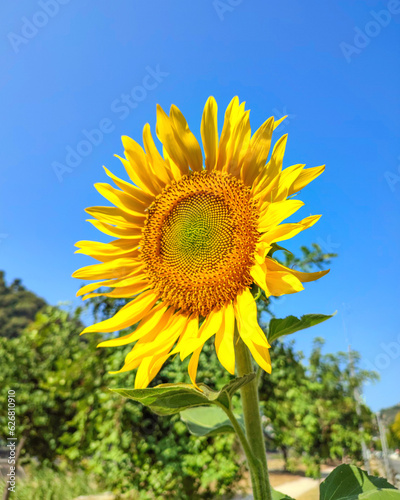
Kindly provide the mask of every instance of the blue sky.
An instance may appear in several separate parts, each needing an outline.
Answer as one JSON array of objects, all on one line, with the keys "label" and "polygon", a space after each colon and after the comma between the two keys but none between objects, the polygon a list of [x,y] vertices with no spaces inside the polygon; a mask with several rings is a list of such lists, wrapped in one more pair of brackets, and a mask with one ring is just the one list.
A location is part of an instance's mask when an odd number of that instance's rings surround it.
[{"label": "blue sky", "polygon": [[[310,167],[326,163],[327,171],[303,191],[300,198],[306,203],[299,215],[324,214],[319,223],[290,242],[289,248],[295,251],[300,245],[318,242],[325,250],[339,253],[327,278],[307,285],[305,291],[283,299],[275,311],[277,315],[339,312],[333,320],[295,335],[298,348],[308,353],[315,335],[326,338],[326,351],[346,350],[349,343],[363,355],[363,367],[378,369],[382,382],[365,388],[366,401],[374,410],[400,402],[399,255],[400,157],[399,77],[400,1],[337,0],[333,2],[282,0],[271,2],[249,0],[135,1],[129,1],[23,0],[2,5],[0,48],[2,71],[0,77],[1,106],[0,265],[6,272],[8,281],[20,276],[26,285],[51,303],[73,300],[79,283],[70,277],[75,269],[90,263],[89,259],[73,254],[75,240],[102,238],[85,220],[84,207],[104,204],[92,184],[106,181],[103,164],[122,176],[121,166],[113,154],[122,154],[121,134],[140,140],[143,125],[148,121],[154,131],[157,102],[167,109],[173,102],[183,111],[193,132],[200,138],[201,112],[208,95],[216,96],[222,121],[224,109],[235,94],[247,102],[254,129],[268,117],[289,114],[286,124],[277,129],[276,138],[283,133],[290,134],[284,166],[304,162]],[[89,133],[94,143],[90,148],[81,143]],[[133,91],[132,107],[122,101]],[[90,132],[101,127],[103,133]]]}]

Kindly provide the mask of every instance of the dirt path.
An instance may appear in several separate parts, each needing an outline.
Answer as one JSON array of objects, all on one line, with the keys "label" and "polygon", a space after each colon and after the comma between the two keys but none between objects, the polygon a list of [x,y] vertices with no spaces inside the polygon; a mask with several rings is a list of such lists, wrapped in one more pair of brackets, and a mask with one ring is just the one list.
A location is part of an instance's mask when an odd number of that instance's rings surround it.
[{"label": "dirt path", "polygon": [[[271,483],[274,489],[291,497],[297,500],[313,499],[317,499],[320,480],[309,478],[290,475],[283,473],[272,472],[270,475]],[[321,482],[333,469],[333,467],[324,467],[322,474]],[[252,500],[253,496],[249,494],[246,496],[236,496],[233,500]],[[307,495],[308,492],[311,495]]]},{"label": "dirt path", "polygon": [[319,480],[308,478],[301,478],[294,481],[279,485],[277,489],[282,493],[284,493],[294,498],[298,498],[299,496],[304,494],[316,488],[319,484]]},{"label": "dirt path", "polygon": [[320,483],[334,468],[329,467],[325,467],[321,475],[322,476],[321,480],[303,477],[298,479],[294,481],[287,482],[279,485],[276,489],[281,492],[286,494],[296,499],[300,496],[312,491],[318,488]]}]

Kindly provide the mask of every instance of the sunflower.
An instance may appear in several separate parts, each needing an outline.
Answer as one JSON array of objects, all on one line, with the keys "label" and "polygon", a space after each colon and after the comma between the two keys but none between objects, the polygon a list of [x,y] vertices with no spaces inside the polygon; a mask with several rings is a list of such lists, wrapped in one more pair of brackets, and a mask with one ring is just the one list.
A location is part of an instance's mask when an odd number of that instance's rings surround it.
[{"label": "sunflower", "polygon": [[281,223],[304,205],[292,196],[324,171],[324,166],[305,169],[303,164],[297,164],[282,170],[287,134],[277,141],[268,161],[273,131],[282,120],[275,121],[272,116],[251,136],[249,113],[236,96],[227,108],[220,138],[218,134],[216,101],[210,96],[205,106],[200,127],[205,160],[200,146],[179,109],[172,105],[169,116],[158,105],[156,133],[163,146],[163,156],[157,149],[147,123],[143,130],[144,149],[130,137],[122,136],[125,158],[119,157],[131,181],[122,180],[104,168],[119,190],[106,183],[95,184],[96,188],[114,207],[95,206],[86,210],[94,219],[89,221],[98,229],[115,239],[108,243],[81,241],[76,244],[79,253],[91,256],[101,263],[79,269],[72,275],[76,278],[96,281],[81,288],[77,294],[85,299],[98,296],[131,299],[113,317],[88,327],[83,332],[114,332],[138,324],[132,333],[100,342],[99,346],[120,346],[135,343],[118,373],[138,368],[135,380],[135,388],[145,388],[157,374],[169,356],[179,353],[182,360],[191,355],[188,369],[191,381],[195,384],[200,352],[205,342],[215,335],[215,347],[219,362],[233,375],[235,369],[234,326],[256,362],[267,372],[271,371],[269,344],[257,321],[257,306],[251,290],[256,286],[263,290],[266,296],[279,296],[304,290],[302,284],[322,277],[328,271],[304,273],[286,267],[269,255],[274,244],[292,237],[316,223],[320,216],[309,216],[296,223]]}]

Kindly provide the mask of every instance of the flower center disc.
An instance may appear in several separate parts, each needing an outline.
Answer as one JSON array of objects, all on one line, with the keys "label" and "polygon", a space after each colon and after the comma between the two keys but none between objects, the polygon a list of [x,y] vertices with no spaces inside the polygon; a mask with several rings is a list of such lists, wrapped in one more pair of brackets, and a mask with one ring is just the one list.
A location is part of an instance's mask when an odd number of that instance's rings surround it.
[{"label": "flower center disc", "polygon": [[147,267],[147,274],[163,300],[183,312],[199,314],[205,316],[212,310],[220,308],[235,298],[242,289],[252,284],[250,269],[254,262],[254,254],[258,236],[256,228],[258,215],[250,198],[250,189],[233,176],[217,172],[195,172],[190,177],[186,176],[166,188],[150,207],[143,232],[142,255]]}]

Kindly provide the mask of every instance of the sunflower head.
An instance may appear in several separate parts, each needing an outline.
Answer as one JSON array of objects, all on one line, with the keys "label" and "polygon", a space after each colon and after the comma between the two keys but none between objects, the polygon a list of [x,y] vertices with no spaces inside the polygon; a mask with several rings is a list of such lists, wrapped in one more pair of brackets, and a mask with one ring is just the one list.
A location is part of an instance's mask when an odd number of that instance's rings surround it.
[{"label": "sunflower head", "polygon": [[[85,241],[77,242],[78,252],[91,256],[101,262],[76,271],[73,277],[96,281],[78,290],[84,299],[100,295],[130,300],[114,317],[88,327],[83,332],[115,332],[139,323],[135,331],[124,336],[102,342],[99,346],[118,346],[134,343],[133,349],[127,356],[121,372],[138,368],[135,383],[136,388],[147,386],[170,355],[179,352],[182,360],[190,354],[189,374],[194,385],[200,352],[205,342],[214,335],[217,357],[230,374],[235,371],[234,337],[235,323],[239,334],[260,366],[270,373],[269,344],[257,321],[257,307],[249,288],[255,285],[261,288],[267,296],[278,296],[303,290],[303,282],[317,280],[327,272],[303,273],[286,267],[268,255],[273,244],[292,237],[315,223],[320,216],[310,216],[297,223],[282,223],[304,204],[291,197],[322,172],[324,167],[305,168],[301,163],[282,170],[287,135],[279,138],[270,155],[272,132],[280,122],[271,117],[251,136],[249,114],[236,96],[227,108],[221,134],[218,134],[216,101],[211,97],[206,103],[201,124],[203,151],[178,108],[172,106],[169,115],[157,107],[157,135],[163,146],[163,156],[157,150],[147,123],[143,131],[143,148],[129,137],[123,137],[126,158],[120,158],[130,179],[128,183],[105,169],[117,188],[107,184],[97,184],[96,188],[114,206],[90,208],[86,211],[94,217],[90,222],[102,232],[114,238],[110,243]],[[105,286],[112,291],[102,291]]]},{"label": "sunflower head", "polygon": [[257,210],[251,198],[250,189],[230,174],[215,171],[211,172],[202,171],[186,176],[166,187],[149,208],[141,245],[141,256],[146,265],[153,288],[159,292],[161,299],[183,313],[193,313],[204,317],[234,300],[238,293],[251,285],[252,281],[250,270],[255,263],[254,255],[259,234],[257,230]]}]

